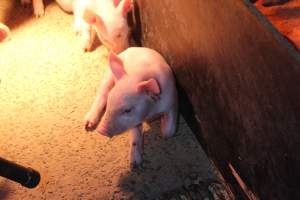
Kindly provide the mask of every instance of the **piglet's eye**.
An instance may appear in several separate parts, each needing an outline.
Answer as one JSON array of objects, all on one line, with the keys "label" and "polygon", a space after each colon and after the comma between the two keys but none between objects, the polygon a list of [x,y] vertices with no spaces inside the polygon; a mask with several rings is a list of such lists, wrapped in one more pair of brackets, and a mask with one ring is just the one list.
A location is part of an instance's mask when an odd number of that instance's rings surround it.
[{"label": "piglet's eye", "polygon": [[131,113],[132,109],[131,108],[129,109],[125,109],[123,112],[123,114],[127,114]]},{"label": "piglet's eye", "polygon": [[117,38],[121,38],[122,34],[121,36],[121,33],[116,36]]}]

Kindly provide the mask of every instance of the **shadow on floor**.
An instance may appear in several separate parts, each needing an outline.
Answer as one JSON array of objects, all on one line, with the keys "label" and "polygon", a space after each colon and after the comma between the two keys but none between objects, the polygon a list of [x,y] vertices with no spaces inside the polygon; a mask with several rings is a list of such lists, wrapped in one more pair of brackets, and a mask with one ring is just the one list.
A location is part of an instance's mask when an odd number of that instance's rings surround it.
[{"label": "shadow on floor", "polygon": [[[11,2],[9,1],[7,1],[10,5],[8,9],[6,9],[3,22],[5,24],[12,30],[20,26],[26,22],[28,20],[35,17],[33,13],[33,10],[32,5],[26,7],[22,6],[20,0],[15,0]],[[43,0],[45,9],[49,4],[54,3],[54,1],[52,0]]]},{"label": "shadow on floor", "polygon": [[[205,181],[214,179],[206,158],[199,144],[190,132],[190,131],[184,121],[180,122],[180,127],[177,135],[168,139],[164,139],[160,137],[159,123],[158,121],[151,123],[151,131],[145,132],[144,141],[145,144],[144,149],[144,161],[142,169],[136,169],[127,173],[120,177],[118,186],[122,192],[113,194],[115,199],[125,198],[126,199],[151,199],[156,198],[167,192],[181,188],[188,177],[200,177],[201,180]],[[124,197],[120,197],[121,193],[127,195]]]}]

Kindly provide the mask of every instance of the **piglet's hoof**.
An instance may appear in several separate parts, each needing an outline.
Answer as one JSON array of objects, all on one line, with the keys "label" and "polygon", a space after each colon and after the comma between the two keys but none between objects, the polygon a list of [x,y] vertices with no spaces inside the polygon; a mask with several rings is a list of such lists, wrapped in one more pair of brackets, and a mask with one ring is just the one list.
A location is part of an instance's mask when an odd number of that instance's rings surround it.
[{"label": "piglet's hoof", "polygon": [[85,120],[85,130],[89,132],[90,131],[91,131],[95,130],[96,126],[93,122],[87,120],[86,122]]},{"label": "piglet's hoof", "polygon": [[143,163],[139,163],[139,164],[135,162],[131,163],[130,164],[130,170],[133,171],[141,171],[141,172],[145,171],[145,169],[143,165]]},{"label": "piglet's hoof", "polygon": [[36,17],[38,18],[43,16],[45,11],[44,8],[44,6],[43,1],[36,1],[34,2],[33,0],[33,8],[35,17]]},{"label": "piglet's hoof", "polygon": [[88,40],[84,40],[82,44],[83,53],[84,52],[91,52],[92,48],[92,44],[89,38]]},{"label": "piglet's hoof", "polygon": [[98,116],[96,116],[98,115],[92,112],[88,112],[85,117],[84,122],[85,130],[88,131],[94,131],[97,127],[98,124],[100,120]]},{"label": "piglet's hoof", "polygon": [[34,14],[36,18],[40,18],[40,17],[44,16],[44,10],[42,9],[43,10],[40,9],[35,11],[34,10]]},{"label": "piglet's hoof", "polygon": [[98,124],[94,121],[96,120],[92,120],[86,119],[84,123],[85,127],[85,130],[89,132],[92,131],[94,131],[96,129],[97,125]]}]

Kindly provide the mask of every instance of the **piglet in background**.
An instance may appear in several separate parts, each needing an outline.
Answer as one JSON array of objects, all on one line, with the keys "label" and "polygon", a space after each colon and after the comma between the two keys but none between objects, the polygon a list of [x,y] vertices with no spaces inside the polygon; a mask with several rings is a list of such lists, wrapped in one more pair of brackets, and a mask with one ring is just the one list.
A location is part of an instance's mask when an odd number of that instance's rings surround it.
[{"label": "piglet in background", "polygon": [[[34,14],[36,17],[40,17],[44,15],[45,11],[44,3],[43,0],[21,0],[21,4],[26,7],[32,4]],[[63,10],[67,12],[73,12],[73,6],[77,0],[56,0],[56,1]],[[81,1],[85,1],[87,0],[83,0]]]},{"label": "piglet in background", "polygon": [[9,28],[5,25],[1,23],[0,24],[0,42],[2,42],[7,41],[10,37],[10,32]]},{"label": "piglet in background", "polygon": [[169,137],[175,134],[178,114],[178,107],[177,92],[172,72],[169,66],[161,55],[155,51],[151,49],[140,47],[131,47],[119,54],[110,53],[109,58],[109,64],[110,70],[108,75],[105,80],[101,83],[97,96],[90,110],[87,114],[85,120],[85,130],[92,131],[96,129],[96,131],[106,136],[111,137],[115,136],[129,130],[131,137],[131,141],[130,162],[132,167],[137,166],[142,163],[142,151],[143,147],[142,134],[142,123],[159,117],[161,121],[161,132],[164,137]]},{"label": "piglet in background", "polygon": [[[130,30],[127,21],[127,13],[132,9],[133,5],[132,0],[55,0],[64,11],[74,14],[74,29],[77,35],[81,36],[83,51],[90,51],[94,41],[97,32],[97,34],[101,42],[107,47],[117,53],[118,53],[126,49],[129,45]],[[28,4],[32,3],[33,5],[34,14],[38,17],[44,15],[44,7],[43,0],[21,0],[22,4]]]},{"label": "piglet in background", "polygon": [[127,13],[132,9],[133,5],[132,0],[95,0],[88,4],[85,8],[84,12],[83,17],[86,23],[93,27],[94,27],[101,42],[107,47],[114,52],[119,53],[129,47],[130,29],[128,25],[127,18]]}]

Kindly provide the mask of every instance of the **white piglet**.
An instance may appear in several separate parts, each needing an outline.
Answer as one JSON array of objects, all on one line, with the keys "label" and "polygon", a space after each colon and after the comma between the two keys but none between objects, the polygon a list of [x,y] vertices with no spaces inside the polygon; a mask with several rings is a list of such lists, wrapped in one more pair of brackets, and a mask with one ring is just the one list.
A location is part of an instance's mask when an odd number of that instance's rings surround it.
[{"label": "white piglet", "polygon": [[[95,37],[95,32],[96,32],[101,42],[107,47],[117,53],[119,53],[127,48],[129,45],[130,30],[127,21],[127,13],[132,9],[133,5],[132,0],[55,0],[63,10],[67,12],[73,12],[74,16],[74,29],[77,35],[81,36],[83,51],[90,51],[92,47]],[[30,4],[32,1],[34,12],[37,17],[44,15],[44,7],[43,0],[25,0],[21,0],[22,4]]]},{"label": "white piglet", "polygon": [[130,47],[117,56],[116,54],[110,52],[109,61],[110,72],[100,86],[97,96],[90,110],[85,117],[85,130],[92,131],[96,129],[96,131],[106,136],[111,137],[115,136],[129,130],[131,135],[131,149],[130,158],[131,166],[139,165],[142,161],[142,135],[141,131],[142,123],[160,117],[161,121],[161,132],[164,137],[169,137],[175,134],[178,109],[177,92],[172,72],[169,66],[161,55],[155,51],[151,49],[140,47]]},{"label": "white piglet", "polygon": [[130,31],[127,20],[127,13],[132,9],[133,5],[132,0],[121,0],[119,3],[119,0],[94,0],[94,2],[87,5],[83,15],[84,20],[91,26],[95,28],[96,31],[99,38],[103,44],[116,53],[119,53],[126,49],[129,45]]}]

